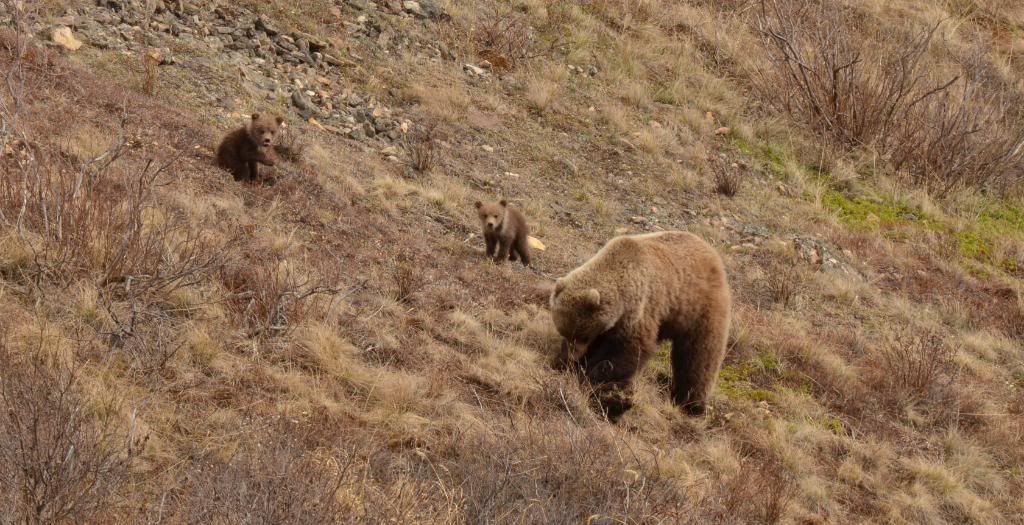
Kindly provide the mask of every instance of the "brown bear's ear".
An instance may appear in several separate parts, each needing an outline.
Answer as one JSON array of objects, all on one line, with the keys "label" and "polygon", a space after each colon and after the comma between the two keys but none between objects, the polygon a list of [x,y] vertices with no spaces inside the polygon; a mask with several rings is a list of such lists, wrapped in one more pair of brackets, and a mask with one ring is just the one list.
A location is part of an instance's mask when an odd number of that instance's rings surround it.
[{"label": "brown bear's ear", "polygon": [[499,204],[503,207],[507,207],[507,201],[504,199],[503,199],[499,201]]},{"label": "brown bear's ear", "polygon": [[282,117],[278,116],[277,116],[275,120],[279,126],[283,124],[284,120]]},{"label": "brown bear's ear", "polygon": [[600,306],[601,300],[600,292],[596,289],[592,288],[586,292],[585,298],[588,302],[594,306]]},{"label": "brown bear's ear", "polygon": [[254,113],[251,115],[251,119],[254,121],[258,120],[260,116],[259,113]]},{"label": "brown bear's ear", "polygon": [[475,202],[475,206],[478,210],[479,209],[482,207],[483,203],[481,201],[477,201]]}]

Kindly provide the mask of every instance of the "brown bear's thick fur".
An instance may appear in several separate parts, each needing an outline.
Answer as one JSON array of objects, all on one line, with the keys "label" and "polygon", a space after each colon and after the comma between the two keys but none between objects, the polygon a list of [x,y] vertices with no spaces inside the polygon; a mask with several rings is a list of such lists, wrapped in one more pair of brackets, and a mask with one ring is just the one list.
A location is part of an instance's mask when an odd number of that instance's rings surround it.
[{"label": "brown bear's thick fur", "polygon": [[274,140],[279,128],[283,121],[282,117],[256,114],[251,115],[252,120],[247,126],[237,129],[224,137],[217,149],[216,161],[218,166],[232,173],[235,180],[247,180],[254,181],[258,180],[258,164],[273,166],[277,163],[277,158],[273,148]]},{"label": "brown bear's thick fur", "polygon": [[501,263],[506,259],[514,261],[518,258],[524,266],[530,265],[530,250],[528,241],[529,231],[525,216],[517,210],[508,206],[505,200],[497,202],[475,202],[483,230],[487,256],[493,256],[496,262]]},{"label": "brown bear's thick fur", "polygon": [[632,379],[656,351],[659,340],[670,340],[672,345],[671,358],[673,373],[672,398],[676,404],[695,416],[701,414],[716,380],[726,349],[731,313],[731,297],[722,261],[716,251],[704,241],[689,233],[672,231],[647,234],[615,237],[587,262],[556,282],[550,301],[554,325],[565,340],[555,366],[562,367],[576,366],[594,386],[598,394],[616,394],[618,399],[612,402],[602,399],[607,415],[614,420],[632,405],[628,398]]}]

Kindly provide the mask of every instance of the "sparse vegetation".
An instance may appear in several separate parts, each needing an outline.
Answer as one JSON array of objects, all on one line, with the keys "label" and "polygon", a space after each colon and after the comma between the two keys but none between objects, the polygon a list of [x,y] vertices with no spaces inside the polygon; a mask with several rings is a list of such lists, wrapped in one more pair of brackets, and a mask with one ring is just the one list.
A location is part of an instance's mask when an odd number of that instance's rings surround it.
[{"label": "sparse vegetation", "polygon": [[[1024,515],[1024,344],[1024,236],[1021,43],[1024,8],[1009,0],[931,2],[555,0],[409,2],[238,2],[203,8],[201,2],[115,3],[0,0],[0,462],[0,522],[429,523],[1005,523]],[[636,406],[613,426],[591,407],[585,385],[548,367],[561,343],[545,306],[553,278],[579,265],[617,232],[692,230],[712,243],[725,260],[735,302],[730,348],[705,418],[686,417],[670,403],[671,363],[663,348],[634,384]],[[216,137],[258,111],[288,112],[274,185],[241,185],[211,163]],[[521,204],[546,248],[529,267],[487,264],[472,203],[502,196]],[[75,51],[43,43],[55,25],[67,25],[85,45]],[[172,53],[163,66],[147,58],[153,48]],[[303,114],[290,96],[296,89],[311,104]]]},{"label": "sparse vegetation", "polygon": [[714,176],[714,183],[715,191],[719,194],[731,198],[735,197],[739,192],[741,188],[743,179],[743,174],[738,168],[734,168],[719,162],[712,163]]}]

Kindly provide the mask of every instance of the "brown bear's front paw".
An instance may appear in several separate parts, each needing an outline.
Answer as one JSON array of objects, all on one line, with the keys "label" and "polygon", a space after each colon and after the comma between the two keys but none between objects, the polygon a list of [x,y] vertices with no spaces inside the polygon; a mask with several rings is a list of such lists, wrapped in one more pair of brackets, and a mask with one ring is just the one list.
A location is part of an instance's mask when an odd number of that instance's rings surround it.
[{"label": "brown bear's front paw", "polygon": [[632,408],[634,404],[632,398],[631,393],[626,389],[619,387],[603,387],[595,390],[595,399],[601,412],[605,415],[610,422],[617,423],[623,414]]}]

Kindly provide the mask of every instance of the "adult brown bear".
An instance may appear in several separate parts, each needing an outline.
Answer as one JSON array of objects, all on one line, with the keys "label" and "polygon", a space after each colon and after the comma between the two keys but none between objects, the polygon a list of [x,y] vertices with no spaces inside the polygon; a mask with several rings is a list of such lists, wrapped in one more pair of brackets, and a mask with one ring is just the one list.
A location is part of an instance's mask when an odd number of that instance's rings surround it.
[{"label": "adult brown bear", "polygon": [[615,237],[587,262],[556,282],[550,301],[554,325],[565,340],[556,364],[561,368],[576,366],[593,385],[609,418],[615,420],[633,405],[628,395],[634,376],[655,353],[659,340],[670,340],[672,345],[671,359],[673,371],[672,396],[674,402],[692,415],[701,415],[717,377],[726,349],[731,313],[731,296],[721,258],[713,248],[700,238],[686,232],[671,231],[656,233]]}]

